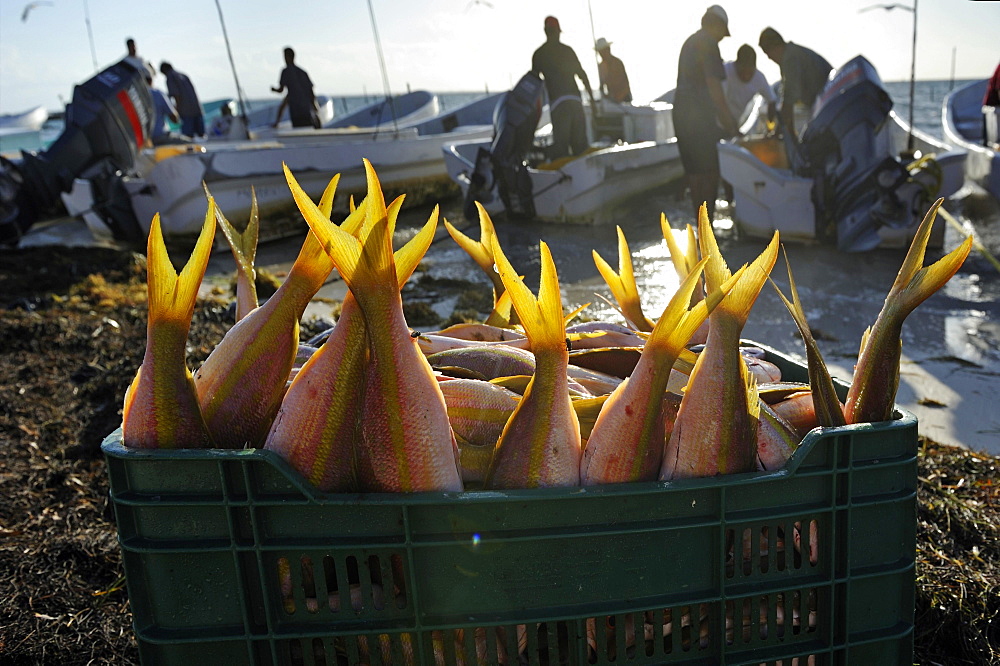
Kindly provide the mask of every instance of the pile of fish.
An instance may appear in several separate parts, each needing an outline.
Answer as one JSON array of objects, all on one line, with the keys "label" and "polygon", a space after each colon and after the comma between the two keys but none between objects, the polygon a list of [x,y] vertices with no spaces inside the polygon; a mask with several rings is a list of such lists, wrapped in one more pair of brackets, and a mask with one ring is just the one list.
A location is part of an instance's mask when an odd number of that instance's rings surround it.
[{"label": "pile of fish", "polygon": [[[970,252],[971,238],[930,266],[922,267],[926,245],[940,200],[927,213],[875,323],[863,336],[856,371],[845,404],[841,404],[806,320],[789,266],[790,298],[779,292],[806,342],[809,384],[786,383],[760,349],[741,345],[741,331],[776,262],[779,248],[778,232],[757,259],[731,273],[720,251],[703,206],[696,230],[688,224],[686,251],[678,247],[665,217],[660,220],[681,285],[655,321],[643,314],[626,238],[619,228],[618,271],[595,252],[594,259],[628,325],[605,322],[566,325],[579,312],[564,313],[556,268],[547,244],[540,243],[541,274],[535,295],[505,255],[487,212],[480,207],[480,239],[474,240],[444,221],[447,231],[492,280],[495,308],[483,324],[460,324],[434,333],[414,333],[405,322],[400,291],[434,240],[438,210],[409,242],[394,252],[391,240],[403,197],[386,204],[374,168],[366,161],[368,194],[338,226],[329,219],[338,180],[335,176],[317,204],[285,169],[291,193],[310,230],[284,284],[259,308],[253,282],[258,223],[256,208],[242,232],[228,222],[209,196],[203,229],[187,264],[178,276],[164,247],[158,216],[153,219],[148,241],[148,329],[145,356],[123,404],[123,444],[139,448],[263,448],[276,452],[318,489],[327,492],[400,492],[561,487],[710,476],[781,468],[810,428],[891,419],[898,384],[901,323],[913,309],[950,279]],[[225,234],[238,265],[237,321],[194,375],[185,363],[185,347],[196,299],[218,226]],[[335,267],[349,288],[337,324],[312,346],[299,343],[299,323],[305,308]]]}]

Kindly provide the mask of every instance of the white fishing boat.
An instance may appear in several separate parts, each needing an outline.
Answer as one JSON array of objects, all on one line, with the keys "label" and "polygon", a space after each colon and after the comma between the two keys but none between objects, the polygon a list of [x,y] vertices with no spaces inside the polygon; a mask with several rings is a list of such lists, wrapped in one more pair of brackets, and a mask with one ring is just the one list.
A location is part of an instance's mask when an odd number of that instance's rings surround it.
[{"label": "white fishing boat", "polygon": [[548,161],[538,149],[545,128],[536,133],[542,113],[540,79],[528,73],[498,107],[494,137],[490,139],[453,141],[444,144],[443,150],[449,174],[462,190],[466,202],[465,215],[473,220],[475,215],[474,201],[479,201],[492,215],[505,211],[509,216],[563,223],[594,225],[610,223],[617,205],[635,195],[666,184],[683,175],[672,124],[672,105],[660,102],[644,106],[623,105],[606,102],[599,109],[600,129],[609,130],[618,140],[598,143],[582,155]]},{"label": "white fishing boat", "polygon": [[16,134],[26,132],[31,132],[40,130],[42,126],[48,118],[48,113],[44,106],[39,106],[19,113],[0,115],[0,134]]},{"label": "white fishing boat", "polygon": [[944,137],[950,143],[967,151],[966,177],[984,188],[1000,200],[1000,116],[996,107],[986,107],[982,105],[988,81],[984,79],[967,84],[952,91],[947,95],[942,106],[942,121]]},{"label": "white fishing boat", "polygon": [[[935,199],[952,195],[963,186],[966,150],[956,150],[928,135],[909,127],[893,112],[891,100],[873,66],[860,55],[833,73],[798,144],[791,139],[756,138],[718,145],[721,176],[733,189],[733,217],[740,231],[751,236],[769,237],[778,229],[783,240],[831,242],[846,251],[865,251],[876,247],[907,248],[924,214]],[[943,240],[943,221],[936,226],[930,245],[939,247]]]},{"label": "white fishing boat", "polygon": [[[246,114],[247,120],[247,126],[251,132],[259,136],[263,133],[273,133],[275,117],[281,101],[263,105],[255,105],[253,109]],[[335,117],[333,99],[325,95],[317,95],[316,100],[319,111],[318,115],[321,125],[330,122]],[[282,113],[277,129],[282,130],[292,128],[289,112],[287,106]]]},{"label": "white fishing boat", "polygon": [[[222,212],[233,222],[246,220],[251,209],[251,189],[255,192],[261,218],[261,239],[274,238],[302,230],[302,223],[294,209],[282,167],[286,164],[306,192],[316,200],[335,173],[341,175],[336,206],[346,210],[349,194],[362,198],[367,189],[362,159],[371,161],[388,196],[405,192],[410,203],[448,195],[454,190],[444,165],[440,147],[445,140],[487,138],[492,132],[491,118],[499,94],[486,97],[413,126],[392,130],[381,128],[294,129],[277,131],[270,140],[226,141],[166,146],[144,151],[137,176],[121,178],[122,185],[144,236],[153,217],[158,212],[165,237],[179,240],[196,237],[204,218],[206,202],[203,184],[207,186]],[[78,177],[71,191],[62,197],[69,213],[94,219],[93,183]]]}]

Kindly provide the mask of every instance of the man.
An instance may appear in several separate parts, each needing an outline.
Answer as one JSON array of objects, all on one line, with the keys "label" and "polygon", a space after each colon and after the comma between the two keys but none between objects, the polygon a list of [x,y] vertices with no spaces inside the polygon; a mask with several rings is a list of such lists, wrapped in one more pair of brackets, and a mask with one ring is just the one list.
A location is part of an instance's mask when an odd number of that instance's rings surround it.
[{"label": "man", "polygon": [[723,89],[730,112],[737,121],[742,117],[747,106],[756,94],[760,94],[768,104],[768,119],[773,121],[776,111],[777,99],[765,76],[756,66],[756,54],[754,48],[747,43],[738,48],[736,61],[727,61],[724,66],[726,77],[723,82]]},{"label": "man", "polygon": [[137,55],[137,48],[134,39],[130,37],[126,39],[127,54],[123,59],[135,68],[149,77],[155,76],[155,69],[152,64],[146,61]]},{"label": "man", "polygon": [[610,44],[604,37],[598,39],[595,45],[595,49],[601,58],[598,68],[599,78],[599,88],[604,96],[618,103],[629,103],[633,100],[627,74],[623,62],[611,53]]},{"label": "man", "polygon": [[167,94],[173,98],[180,120],[182,134],[192,138],[205,136],[205,127],[202,109],[193,85],[186,75],[174,69],[168,61],[161,62],[160,70],[167,79]]},{"label": "man", "polygon": [[678,64],[678,76],[674,99],[673,120],[686,181],[696,220],[701,203],[706,203],[710,221],[714,216],[715,202],[720,180],[717,142],[725,136],[735,136],[738,131],[735,119],[729,109],[722,87],[725,71],[718,45],[721,40],[729,34],[727,13],[720,5],[713,5],[707,9],[701,20],[701,28],[686,40],[681,49]]},{"label": "man", "polygon": [[821,56],[812,50],[791,42],[786,42],[778,32],[771,27],[767,27],[760,33],[759,44],[761,50],[774,62],[779,65],[782,79],[782,97],[779,114],[786,130],[795,138],[798,130],[794,124],[794,109],[796,104],[802,104],[807,109],[811,110],[817,97],[827,83],[832,66]]},{"label": "man", "polygon": [[179,116],[174,106],[162,91],[153,87],[153,77],[151,72],[146,71],[145,78],[154,102],[154,117],[151,140],[154,145],[161,145],[171,141],[170,129],[166,122],[169,118],[172,123],[179,123]]},{"label": "man", "polygon": [[293,127],[320,127],[318,104],[315,97],[311,80],[306,72],[294,63],[295,52],[292,48],[286,47],[283,52],[286,66],[281,72],[279,80],[279,86],[270,88],[274,92],[281,94],[287,89],[288,93],[279,106],[277,117],[272,126],[277,127],[281,119],[284,109],[287,105]]},{"label": "man", "polygon": [[1000,142],[1000,105],[1000,65],[998,65],[992,76],[988,81],[982,105],[983,117],[983,145],[990,148]]},{"label": "man", "polygon": [[553,143],[549,157],[554,159],[572,154],[581,156],[588,146],[585,116],[576,78],[582,80],[593,107],[594,100],[589,80],[572,48],[558,41],[561,30],[558,19],[549,15],[543,22],[547,41],[535,51],[532,57],[532,72],[541,77],[544,81],[549,100],[550,115],[553,128]]}]

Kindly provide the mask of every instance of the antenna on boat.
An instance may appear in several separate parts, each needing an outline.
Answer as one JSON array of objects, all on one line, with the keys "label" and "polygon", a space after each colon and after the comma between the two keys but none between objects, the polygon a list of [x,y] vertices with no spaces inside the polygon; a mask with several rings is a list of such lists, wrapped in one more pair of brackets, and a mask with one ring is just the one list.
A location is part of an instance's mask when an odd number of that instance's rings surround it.
[{"label": "antenna on boat", "polygon": [[95,72],[100,70],[97,58],[92,29],[89,12],[89,8],[87,0],[84,0],[85,20],[87,29],[94,68]]},{"label": "antenna on boat", "polygon": [[219,0],[215,0],[220,20],[229,60],[233,74],[243,122],[244,126],[244,130],[249,138],[249,124],[247,116],[249,109],[249,103],[245,100],[242,88],[239,83],[237,72],[233,58],[222,10]]},{"label": "antenna on boat", "polygon": [[398,132],[396,113],[393,100],[391,94],[384,58],[377,27],[375,16],[371,0],[367,0],[374,38],[375,40],[384,88],[387,102],[390,108],[394,130]]},{"label": "antenna on boat", "polygon": [[917,35],[917,8],[918,0],[913,0],[913,7],[906,5],[897,3],[872,5],[858,10],[858,14],[871,9],[881,8],[889,11],[896,9],[900,9],[912,12],[913,16],[913,26],[910,81],[909,92],[909,125],[907,147],[908,153],[912,155],[914,151],[914,137],[913,133],[914,111],[915,66]]}]

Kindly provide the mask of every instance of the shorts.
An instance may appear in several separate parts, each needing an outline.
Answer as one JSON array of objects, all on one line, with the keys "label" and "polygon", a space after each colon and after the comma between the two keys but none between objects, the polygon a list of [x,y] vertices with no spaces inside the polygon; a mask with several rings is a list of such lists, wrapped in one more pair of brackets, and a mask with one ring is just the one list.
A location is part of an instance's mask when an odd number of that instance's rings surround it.
[{"label": "shorts", "polygon": [[686,174],[718,174],[720,169],[717,145],[722,136],[722,129],[716,124],[714,109],[705,109],[685,107],[678,109],[675,103],[673,119],[681,161]]}]

